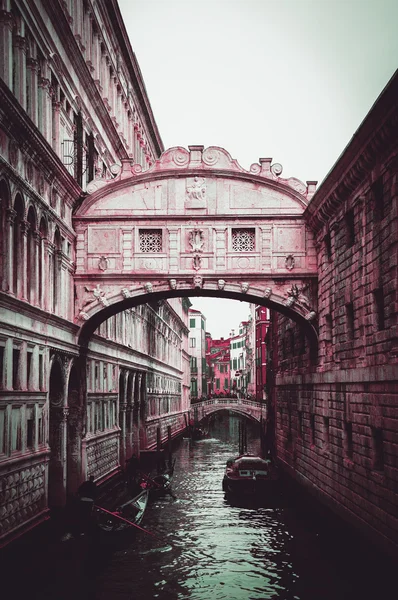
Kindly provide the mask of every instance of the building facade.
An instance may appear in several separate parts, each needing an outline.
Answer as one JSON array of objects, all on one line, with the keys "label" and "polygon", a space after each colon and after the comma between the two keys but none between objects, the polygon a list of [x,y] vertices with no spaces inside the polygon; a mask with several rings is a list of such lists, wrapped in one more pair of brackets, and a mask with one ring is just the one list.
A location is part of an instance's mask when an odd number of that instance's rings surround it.
[{"label": "building facade", "polygon": [[190,307],[189,312],[189,347],[191,370],[191,399],[199,399],[207,393],[207,376],[206,353],[206,317],[199,311]]},{"label": "building facade", "polygon": [[212,339],[210,333],[206,333],[207,346],[206,351],[206,358],[208,373],[208,395],[229,395],[231,392],[230,369],[230,338],[215,340]]},{"label": "building facade", "polygon": [[369,538],[396,557],[398,546],[397,492],[398,488],[398,383],[397,289],[398,257],[398,73],[396,73],[376,102],[306,209],[306,218],[315,235],[318,258],[318,289],[292,287],[289,302],[306,306],[316,296],[319,310],[319,348],[317,354],[310,352],[304,335],[293,321],[273,311],[269,346],[272,352],[269,376],[271,408],[276,420],[276,451],[281,465],[299,482],[350,523],[355,525]]},{"label": "building facade", "polygon": [[[116,1],[30,2],[3,0],[0,18],[0,199],[1,244],[0,257],[1,288],[0,299],[0,545],[46,518],[50,507],[63,505],[89,473],[100,483],[120,469],[131,452],[155,447],[159,428],[161,438],[165,441],[169,425],[174,435],[184,428],[189,406],[188,301],[181,299],[138,306],[110,317],[95,330],[83,360],[77,341],[78,326],[74,321],[76,253],[76,234],[73,220],[74,212],[84,199],[88,183],[93,179],[111,181],[125,159],[145,171],[163,150],[142,77],[124,27]],[[95,285],[87,291],[100,302],[103,297]],[[108,258],[98,260],[98,272],[106,271]],[[85,404],[81,403],[82,388],[85,394]]]},{"label": "building facade", "polygon": [[253,393],[257,401],[262,401],[266,399],[266,383],[267,361],[267,349],[266,345],[267,333],[269,325],[269,309],[263,306],[253,306],[255,329],[255,386]]}]

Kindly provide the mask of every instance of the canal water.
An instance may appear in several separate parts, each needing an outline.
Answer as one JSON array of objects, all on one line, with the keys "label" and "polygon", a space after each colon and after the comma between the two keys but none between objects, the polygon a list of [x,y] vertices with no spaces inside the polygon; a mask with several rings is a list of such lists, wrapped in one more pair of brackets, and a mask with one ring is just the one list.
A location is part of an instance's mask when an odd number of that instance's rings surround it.
[{"label": "canal water", "polygon": [[[280,501],[270,506],[265,499],[257,504],[233,504],[226,499],[221,486],[226,460],[237,454],[239,420],[230,416],[217,419],[209,426],[211,437],[200,441],[182,439],[175,451],[175,472],[173,480],[173,494],[150,503],[141,526],[153,534],[140,532],[131,540],[104,552],[98,547],[72,548],[53,546],[50,556],[46,555],[45,542],[34,549],[30,561],[20,556],[19,573],[28,585],[22,597],[46,600],[74,600],[82,598],[93,600],[145,600],[149,599],[236,600],[272,599],[291,600],[373,600],[395,598],[391,569],[381,563],[376,553],[345,533],[345,528],[332,523],[302,499],[298,503],[294,493],[285,491]],[[248,452],[259,453],[258,429],[248,426]]]}]

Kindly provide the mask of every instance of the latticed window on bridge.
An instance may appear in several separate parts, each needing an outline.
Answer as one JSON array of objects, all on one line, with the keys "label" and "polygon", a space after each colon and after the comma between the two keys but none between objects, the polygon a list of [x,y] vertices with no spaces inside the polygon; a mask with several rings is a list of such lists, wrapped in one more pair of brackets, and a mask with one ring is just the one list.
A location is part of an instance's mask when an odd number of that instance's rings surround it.
[{"label": "latticed window on bridge", "polygon": [[147,230],[140,230],[139,235],[140,251],[146,253],[158,253],[162,252],[162,231],[157,229],[149,229]]},{"label": "latticed window on bridge", "polygon": [[255,250],[255,229],[232,229],[232,250],[240,252],[246,252]]}]

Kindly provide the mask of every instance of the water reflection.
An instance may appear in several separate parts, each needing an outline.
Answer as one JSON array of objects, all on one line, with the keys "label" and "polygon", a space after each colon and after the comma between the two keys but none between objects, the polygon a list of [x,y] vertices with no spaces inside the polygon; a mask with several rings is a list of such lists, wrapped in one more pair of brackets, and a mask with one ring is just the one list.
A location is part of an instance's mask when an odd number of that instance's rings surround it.
[{"label": "water reflection", "polygon": [[[321,543],[315,526],[311,527],[294,509],[292,497],[281,506],[269,508],[266,503],[235,502],[226,499],[221,487],[226,460],[237,453],[238,437],[238,418],[230,417],[225,420],[216,420],[211,427],[212,438],[194,442],[183,440],[177,452],[173,489],[176,499],[166,497],[158,500],[148,508],[143,525],[157,535],[157,539],[140,534],[134,545],[116,553],[108,566],[97,580],[95,599],[101,600],[134,600],[151,598],[207,600],[211,599],[224,600],[280,599],[285,600],[335,600],[372,597],[370,581],[360,582],[356,572],[345,571],[340,562],[333,562],[329,546]],[[255,453],[259,451],[258,431],[252,426],[248,432],[248,451]]]}]

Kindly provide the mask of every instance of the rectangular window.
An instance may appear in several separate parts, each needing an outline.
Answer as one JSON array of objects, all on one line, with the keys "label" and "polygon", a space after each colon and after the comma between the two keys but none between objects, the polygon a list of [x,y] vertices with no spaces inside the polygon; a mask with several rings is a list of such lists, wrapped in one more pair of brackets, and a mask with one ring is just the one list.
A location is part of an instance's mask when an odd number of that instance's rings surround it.
[{"label": "rectangular window", "polygon": [[32,419],[28,419],[27,422],[27,448],[33,448],[34,442],[34,420]]},{"label": "rectangular window", "polygon": [[192,370],[196,370],[197,368],[197,358],[192,356],[190,360],[191,362],[191,368]]},{"label": "rectangular window", "polygon": [[216,380],[216,389],[219,390],[220,388],[220,380],[218,377]]},{"label": "rectangular window", "polygon": [[0,454],[4,454],[5,450],[5,411],[4,407],[2,410],[0,407]]},{"label": "rectangular window", "polygon": [[384,453],[383,436],[383,432],[381,428],[375,427],[371,427],[372,433],[373,457],[373,464],[372,466],[374,470],[378,470],[380,471],[384,469]]},{"label": "rectangular window", "polygon": [[205,329],[205,322],[202,318],[201,320],[201,328],[204,329]]},{"label": "rectangular window", "polygon": [[376,326],[378,331],[385,330],[385,306],[383,290],[381,287],[373,291],[376,316]]},{"label": "rectangular window", "polygon": [[247,228],[243,229],[232,229],[232,247],[233,251],[240,252],[249,252],[255,250],[255,228]]},{"label": "rectangular window", "polygon": [[224,371],[224,365],[220,364],[219,369],[220,373],[223,373]]},{"label": "rectangular window", "polygon": [[39,354],[39,389],[42,390],[44,389],[44,359],[43,354]]},{"label": "rectangular window", "polygon": [[4,364],[5,348],[2,346],[0,346],[0,389],[3,389],[4,385],[3,381],[4,373]]},{"label": "rectangular window", "polygon": [[237,360],[235,357],[233,360],[233,370],[237,370]]},{"label": "rectangular window", "polygon": [[20,351],[21,350],[13,348],[13,366],[12,373],[13,377],[12,378],[13,388],[14,390],[19,389],[20,384],[19,377],[19,369],[20,355]]},{"label": "rectangular window", "polygon": [[30,389],[31,368],[32,364],[32,357],[33,355],[32,350],[28,350],[27,353],[27,388]]},{"label": "rectangular window", "polygon": [[196,319],[192,318],[190,320],[190,328],[195,328],[195,320]]},{"label": "rectangular window", "polygon": [[12,422],[11,445],[11,451],[17,451],[21,450],[22,446],[21,441],[21,412],[20,408],[12,408]]},{"label": "rectangular window", "polygon": [[139,242],[140,252],[147,253],[162,253],[162,229],[149,229],[147,230],[139,230]]},{"label": "rectangular window", "polygon": [[354,210],[352,209],[347,212],[345,216],[346,238],[346,243],[347,247],[351,247],[355,242],[355,231]]},{"label": "rectangular window", "polygon": [[191,348],[195,348],[196,346],[196,339],[194,338],[189,338],[189,347]]},{"label": "rectangular window", "polygon": [[354,339],[354,307],[352,302],[346,304],[346,326],[347,338],[350,340]]},{"label": "rectangular window", "polygon": [[43,419],[41,418],[39,418],[38,423],[38,444],[41,445],[43,444],[43,438],[44,440],[43,431]]}]

